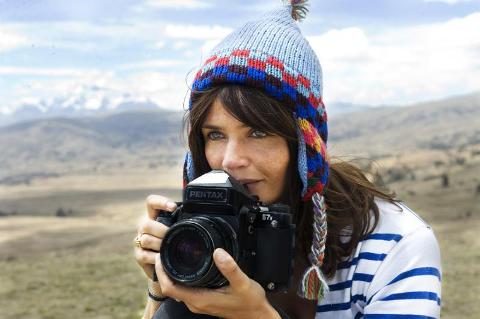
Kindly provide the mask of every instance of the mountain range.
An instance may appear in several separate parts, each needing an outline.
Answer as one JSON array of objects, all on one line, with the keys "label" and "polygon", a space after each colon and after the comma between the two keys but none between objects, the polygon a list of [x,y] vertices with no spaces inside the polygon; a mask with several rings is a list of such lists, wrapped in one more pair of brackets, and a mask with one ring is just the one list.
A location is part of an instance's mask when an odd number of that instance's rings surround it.
[{"label": "mountain range", "polygon": [[411,149],[450,149],[459,148],[474,144],[480,144],[480,92],[452,97],[446,99],[421,103],[402,107],[380,107],[334,117],[329,121],[330,143],[341,149],[356,153],[363,152],[372,155],[379,155]]},{"label": "mountain range", "polygon": [[162,108],[150,100],[123,99],[115,103],[106,97],[103,97],[98,107],[92,108],[86,107],[88,104],[85,96],[76,96],[72,98],[57,98],[51,101],[42,100],[35,103],[24,103],[19,106],[11,113],[0,113],[0,127],[10,125],[21,122],[58,117],[77,118],[88,116],[108,115],[108,114],[128,111],[149,110],[158,110]]},{"label": "mountain range", "polygon": [[51,118],[22,122],[0,128],[0,183],[26,179],[30,176],[39,176],[61,174],[80,174],[107,170],[111,168],[118,168],[145,165],[151,167],[161,165],[172,165],[177,162],[183,151],[181,133],[182,113],[156,110],[149,111],[124,112],[101,116],[87,116],[79,118]]},{"label": "mountain range", "polygon": [[[11,184],[27,182],[32,178],[70,174],[85,174],[130,168],[151,169],[181,165],[186,145],[181,136],[183,112],[155,109],[136,111],[111,112],[98,115],[82,115],[48,118],[25,121],[0,127],[0,184]],[[428,102],[404,107],[359,108],[354,112],[338,113],[329,119],[329,149],[335,153],[348,154],[359,154],[379,157],[400,152],[415,152],[419,150],[453,150],[480,144],[480,91],[468,95],[452,97],[444,100]]]},{"label": "mountain range", "polygon": [[[70,118],[79,118],[87,116],[91,116],[108,115],[114,113],[130,111],[145,111],[166,110],[166,108],[145,97],[134,97],[127,94],[116,98],[112,98],[105,95],[99,96],[94,94],[100,89],[92,86],[90,87],[83,87],[80,91],[64,97],[57,97],[53,99],[39,99],[41,100],[22,103],[13,110],[7,113],[0,108],[0,127],[15,124],[21,122],[59,117]],[[357,111],[368,108],[368,105],[343,102],[334,102],[328,106],[331,111],[330,115],[344,114],[342,113]]]}]

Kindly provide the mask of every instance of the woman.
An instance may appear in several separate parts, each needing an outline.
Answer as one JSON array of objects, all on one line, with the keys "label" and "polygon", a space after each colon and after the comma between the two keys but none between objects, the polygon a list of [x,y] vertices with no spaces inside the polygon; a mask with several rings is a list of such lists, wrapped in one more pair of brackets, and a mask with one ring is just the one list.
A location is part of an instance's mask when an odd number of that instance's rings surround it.
[{"label": "woman", "polygon": [[149,297],[144,318],[151,318],[166,297],[182,301],[192,312],[225,318],[405,318],[438,318],[440,306],[440,260],[437,243],[431,229],[405,206],[370,183],[359,169],[347,163],[328,163],[326,150],[327,132],[327,118],[321,95],[322,87],[321,68],[316,56],[293,19],[305,14],[304,1],[292,1],[291,5],[275,11],[245,25],[228,36],[216,47],[197,74],[193,84],[188,117],[190,150],[185,163],[185,183],[213,169],[222,169],[243,183],[250,193],[256,195],[266,204],[281,202],[291,206],[297,226],[293,284],[287,293],[266,293],[260,285],[246,276],[225,251],[217,249],[213,255],[216,266],[229,281],[229,286],[217,289],[189,288],[173,284],[163,271],[158,250],[168,228],[154,221],[159,210],[175,210],[175,204],[162,196],[152,195],[147,200],[148,212],[139,225],[135,251],[136,259],[150,279],[155,268],[159,282],[149,281]]}]

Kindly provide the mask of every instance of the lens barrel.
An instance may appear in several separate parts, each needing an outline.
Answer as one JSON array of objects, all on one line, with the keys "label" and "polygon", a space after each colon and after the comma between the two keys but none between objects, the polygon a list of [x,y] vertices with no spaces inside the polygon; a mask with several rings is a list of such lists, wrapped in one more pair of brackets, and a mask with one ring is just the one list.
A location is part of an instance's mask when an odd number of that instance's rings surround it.
[{"label": "lens barrel", "polygon": [[160,250],[162,264],[167,275],[175,282],[181,283],[188,286],[214,288],[220,287],[226,284],[226,280],[216,267],[213,260],[213,253],[216,248],[221,248],[226,250],[236,261],[238,252],[237,236],[235,231],[230,224],[220,217],[200,216],[194,217],[182,220],[176,223],[170,228],[162,242]]}]

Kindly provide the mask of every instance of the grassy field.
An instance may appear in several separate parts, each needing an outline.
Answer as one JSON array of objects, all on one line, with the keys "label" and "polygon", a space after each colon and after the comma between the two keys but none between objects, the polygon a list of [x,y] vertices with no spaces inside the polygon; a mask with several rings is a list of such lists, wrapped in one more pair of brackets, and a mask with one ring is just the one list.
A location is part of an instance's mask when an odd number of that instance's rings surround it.
[{"label": "grassy field", "polygon": [[[144,278],[133,257],[132,241],[136,231],[136,222],[145,210],[145,198],[152,193],[161,194],[180,201],[179,181],[170,181],[165,173],[157,188],[150,175],[129,179],[115,176],[64,178],[68,181],[44,180],[30,186],[3,187],[0,191],[1,210],[16,214],[0,218],[0,319],[14,318],[139,318],[146,300]],[[58,207],[72,211],[72,216],[55,217]],[[75,185],[67,190],[61,185]],[[161,188],[166,185],[174,188]]]},{"label": "grassy field", "polygon": [[[130,248],[131,230],[119,231],[96,237],[91,233],[100,234],[106,229],[102,227],[92,227],[81,231],[58,231],[54,233],[40,233],[39,237],[47,234],[48,239],[43,238],[38,240],[53,246],[49,252],[26,254],[19,256],[9,255],[8,259],[0,262],[1,279],[0,296],[1,318],[138,318],[144,301],[144,287],[140,284],[141,276],[133,262]],[[68,247],[57,247],[52,237],[59,241],[64,237],[78,237],[78,242]]]},{"label": "grassy field", "polygon": [[[65,188],[66,182],[57,179],[47,180],[28,186],[4,187],[0,189],[0,210],[16,213],[10,216],[0,217],[0,318],[140,318],[145,299],[145,287],[143,275],[135,263],[132,254],[132,240],[135,234],[136,221],[145,210],[144,200],[149,193],[163,194],[179,200],[179,181],[172,178],[155,179],[150,175],[123,178],[129,182],[122,182],[119,176],[87,177],[69,177],[72,188]],[[480,240],[477,233],[480,228],[480,194],[475,193],[476,175],[480,168],[480,164],[476,162],[461,166],[450,172],[450,187],[441,187],[441,179],[403,180],[387,185],[433,226],[441,247],[443,264],[442,318],[474,319],[480,317],[480,286],[477,281],[480,276]],[[70,217],[55,217],[58,207],[73,211]],[[176,176],[180,172],[172,171],[169,176]]]},{"label": "grassy field", "polygon": [[[450,205],[441,207],[436,207],[438,212],[442,210],[446,213],[450,213],[451,217],[438,218],[425,212],[422,208],[424,204],[418,202],[414,199],[406,199],[410,207],[415,209],[420,212],[422,217],[427,220],[434,230],[440,245],[442,260],[442,318],[458,318],[471,319],[478,318],[480,314],[480,287],[477,282],[480,277],[480,241],[478,235],[478,231],[480,228],[480,219],[478,218],[479,204],[476,205],[476,217],[463,215]],[[438,206],[442,205],[439,201]]]}]

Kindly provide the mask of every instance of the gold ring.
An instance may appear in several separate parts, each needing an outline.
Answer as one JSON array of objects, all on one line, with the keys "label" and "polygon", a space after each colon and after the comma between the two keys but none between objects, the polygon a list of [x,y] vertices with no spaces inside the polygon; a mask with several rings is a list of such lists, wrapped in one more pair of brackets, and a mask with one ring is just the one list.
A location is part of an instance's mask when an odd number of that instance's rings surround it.
[{"label": "gold ring", "polygon": [[141,248],[143,248],[141,244],[141,235],[137,235],[134,240],[135,246]]}]

